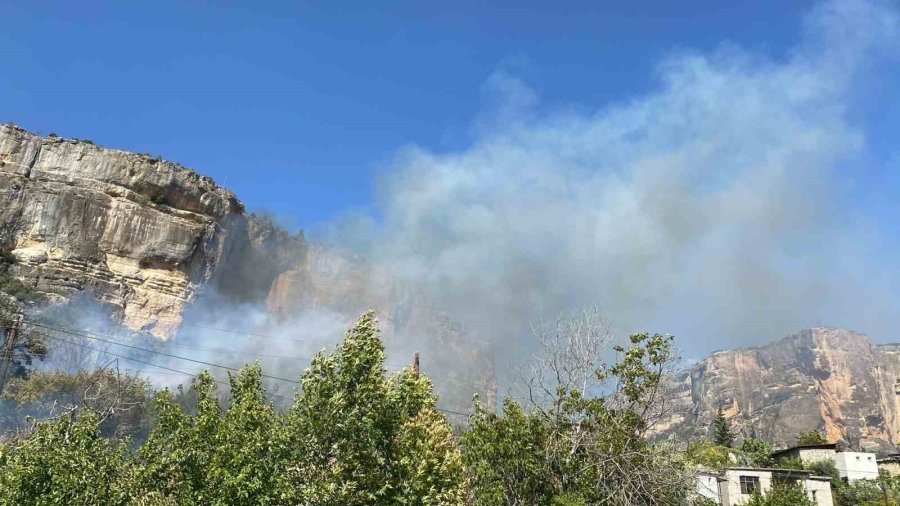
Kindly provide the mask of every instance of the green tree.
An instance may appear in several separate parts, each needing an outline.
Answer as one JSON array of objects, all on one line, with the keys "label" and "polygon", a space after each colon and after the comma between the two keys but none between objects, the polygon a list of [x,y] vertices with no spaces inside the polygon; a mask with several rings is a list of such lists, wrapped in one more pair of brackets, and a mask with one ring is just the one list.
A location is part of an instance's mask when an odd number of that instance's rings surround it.
[{"label": "green tree", "polygon": [[0,365],[0,374],[5,374],[4,380],[26,377],[30,371],[35,360],[43,360],[47,353],[46,336],[36,328],[19,326],[16,339],[12,344],[6,341],[11,338],[10,329],[17,324],[18,315],[23,312],[23,305],[16,299],[3,291],[4,286],[0,286],[0,362],[4,362],[8,357],[8,369],[4,372]]},{"label": "green tree", "polygon": [[812,471],[815,476],[823,476],[831,478],[833,482],[841,481],[840,478],[839,473],[834,462],[830,460],[821,460],[806,464],[804,467],[807,470]]},{"label": "green tree", "polygon": [[755,467],[768,467],[772,465],[772,461],[771,454],[773,450],[772,446],[767,442],[763,440],[754,438],[745,438],[741,444],[740,449],[747,465]]},{"label": "green tree", "polygon": [[469,428],[461,438],[465,463],[471,475],[471,485],[474,497],[473,505],[488,506],[506,504],[549,504],[557,494],[558,479],[553,476],[553,469],[545,452],[552,428],[545,420],[533,413],[528,413],[515,401],[508,399],[504,402],[502,415],[487,413],[479,402],[475,402],[475,412],[470,418]]},{"label": "green tree", "polygon": [[710,441],[705,439],[698,439],[690,442],[684,453],[684,457],[687,462],[707,468],[716,469],[725,467],[734,462],[737,462],[738,454],[737,450],[724,446],[717,445]]},{"label": "green tree", "polygon": [[823,433],[815,429],[809,430],[798,433],[795,439],[798,446],[811,445],[826,444],[828,443],[827,439]]},{"label": "green tree", "polygon": [[832,481],[833,493],[836,505],[841,506],[866,506],[870,504],[877,504],[881,506],[885,504],[883,491],[874,480],[858,480],[851,483],[844,483],[842,480]]},{"label": "green tree", "polygon": [[265,396],[259,364],[248,366],[230,377],[230,396],[224,409],[216,395],[214,378],[204,371],[196,379],[189,395],[197,401],[194,415],[168,391],[159,392],[154,401],[157,422],[144,443],[132,454],[122,445],[102,437],[97,411],[73,409],[57,420],[38,423],[35,430],[0,447],[0,504],[96,506],[117,505],[388,505],[447,506],[464,504],[466,472],[449,424],[437,408],[430,381],[408,370],[387,377],[382,364],[384,356],[372,313],[365,314],[333,355],[320,354],[302,377],[302,386],[289,413],[279,414]]},{"label": "green tree", "polygon": [[735,437],[734,433],[732,431],[729,423],[725,416],[721,405],[720,405],[713,423],[713,440],[716,445],[728,447],[732,447]]},{"label": "green tree", "polygon": [[801,487],[797,485],[775,485],[765,494],[754,493],[749,500],[745,502],[745,506],[815,506],[815,504],[807,495],[806,491]]},{"label": "green tree", "polygon": [[28,437],[7,445],[0,469],[0,505],[47,506],[92,505],[101,506],[121,504],[125,493],[118,487],[126,454],[124,446],[111,443],[100,435],[97,416],[90,412],[81,417],[65,416],[55,420],[38,423],[33,433]]},{"label": "green tree", "polygon": [[73,373],[61,371],[33,371],[25,378],[18,378],[10,381],[3,397],[17,408],[24,410],[32,417],[56,417],[61,413],[80,413],[90,411],[97,415],[102,436],[120,439],[143,440],[152,422],[150,412],[152,392],[149,381],[132,374],[124,374],[110,368],[100,368],[93,371],[80,371]]},{"label": "green tree", "polygon": [[670,336],[637,334],[630,337],[628,345],[613,347],[620,359],[609,366],[602,361],[609,351],[607,337],[589,320],[566,321],[562,319],[554,331],[539,333],[545,351],[530,368],[534,376],[525,379],[526,396],[533,402],[527,407],[512,399],[505,400],[501,414],[487,413],[478,406],[462,439],[464,459],[469,469],[473,505],[563,504],[681,504],[691,485],[690,477],[670,446],[664,443],[654,445],[646,437],[665,398],[659,395],[666,371],[674,356]]},{"label": "green tree", "polygon": [[[384,349],[378,335],[374,314],[370,311],[351,329],[333,354],[319,353],[301,377],[302,393],[298,395],[287,417],[284,445],[288,452],[288,467],[280,477],[281,496],[289,503],[333,505],[382,505],[405,504],[440,505],[461,504],[464,499],[464,474],[457,447],[448,444],[449,426],[435,408],[436,399],[429,381],[407,369],[388,379],[384,369]],[[425,462],[418,461],[423,455],[415,451],[426,447],[432,448]]]},{"label": "green tree", "polygon": [[[233,453],[233,446],[218,447],[223,440],[223,411],[216,396],[215,379],[206,371],[202,371],[195,379],[190,390],[191,395],[196,398],[196,414],[192,416],[185,408],[177,403],[175,397],[167,390],[159,393],[154,402],[158,416],[157,423],[133,460],[128,481],[128,488],[133,491],[133,497],[142,499],[147,504],[166,504],[181,505],[204,504],[223,504],[218,479],[227,469],[222,462],[230,460],[220,453]],[[248,375],[244,370],[231,380],[239,389],[248,384],[240,380]],[[231,418],[242,418],[241,414],[234,414]],[[236,410],[247,403],[236,404]]]},{"label": "green tree", "polygon": [[279,443],[274,436],[277,429],[276,415],[272,404],[266,401],[262,381],[260,364],[243,368],[237,375],[230,375],[230,405],[218,422],[214,431],[207,431],[212,437],[211,450],[208,463],[207,486],[216,491],[217,504],[270,504],[274,501],[277,476],[282,472],[282,456]]}]

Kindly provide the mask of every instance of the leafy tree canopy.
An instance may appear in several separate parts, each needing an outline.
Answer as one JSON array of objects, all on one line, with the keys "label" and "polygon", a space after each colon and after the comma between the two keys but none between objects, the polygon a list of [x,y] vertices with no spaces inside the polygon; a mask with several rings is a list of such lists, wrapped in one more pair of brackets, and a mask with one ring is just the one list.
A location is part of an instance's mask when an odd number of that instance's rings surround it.
[{"label": "leafy tree canopy", "polygon": [[795,439],[798,446],[811,445],[826,444],[828,443],[827,439],[823,433],[815,429],[809,430],[798,433]]}]

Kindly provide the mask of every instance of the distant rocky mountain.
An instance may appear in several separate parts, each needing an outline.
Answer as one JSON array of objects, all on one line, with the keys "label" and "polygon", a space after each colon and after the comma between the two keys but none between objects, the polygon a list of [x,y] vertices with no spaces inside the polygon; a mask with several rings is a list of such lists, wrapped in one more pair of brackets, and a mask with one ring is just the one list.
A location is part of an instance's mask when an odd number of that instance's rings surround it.
[{"label": "distant rocky mountain", "polygon": [[814,428],[824,431],[830,441],[845,440],[849,445],[890,450],[900,441],[900,344],[876,345],[866,336],[852,331],[833,328],[811,328],[762,347],[715,352],[682,373],[677,382],[674,414],[663,429],[686,439],[706,436],[720,405],[736,431],[743,436],[757,436],[781,446],[792,445],[798,432]]},{"label": "distant rocky mountain", "polygon": [[301,234],[290,234],[263,218],[245,212],[244,206],[232,192],[215,184],[212,179],[159,157],[100,147],[89,141],[37,135],[9,123],[0,125],[0,253],[15,260],[8,272],[31,287],[62,300],[76,293],[86,293],[113,310],[112,317],[129,328],[165,339],[176,337],[187,309],[209,290],[229,300],[267,305],[273,317],[286,318],[311,308],[323,308],[345,316],[348,323],[369,307],[375,308],[385,326],[386,339],[439,345],[443,355],[427,358],[466,364],[463,384],[493,388],[493,363],[478,343],[427,301],[394,281],[387,272],[361,258],[321,245],[309,243]]}]

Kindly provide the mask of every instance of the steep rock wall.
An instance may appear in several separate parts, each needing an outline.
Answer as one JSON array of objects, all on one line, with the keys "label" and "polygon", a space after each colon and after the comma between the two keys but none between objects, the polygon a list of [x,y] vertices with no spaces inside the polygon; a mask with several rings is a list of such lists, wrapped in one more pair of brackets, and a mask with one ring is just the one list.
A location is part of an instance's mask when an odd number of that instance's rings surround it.
[{"label": "steep rock wall", "polygon": [[686,437],[704,437],[720,405],[739,434],[760,437],[782,445],[790,445],[798,432],[814,428],[825,431],[830,441],[842,439],[854,445],[890,448],[900,442],[900,408],[897,395],[900,376],[900,348],[896,345],[875,345],[866,336],[850,331],[831,328],[812,328],[760,348],[716,352],[681,374],[676,390],[676,413],[665,428]]},{"label": "steep rock wall", "polygon": [[113,318],[134,330],[147,331],[163,339],[176,336],[189,303],[214,291],[214,303],[267,303],[270,313],[286,320],[305,311],[321,309],[344,316],[348,325],[366,309],[376,308],[384,327],[384,336],[395,351],[411,358],[413,350],[422,350],[429,370],[451,376],[462,407],[470,402],[472,392],[493,392],[493,361],[473,337],[455,325],[449,317],[392,279],[388,271],[349,253],[306,242],[302,234],[290,234],[264,218],[247,213],[233,193],[216,185],[210,178],[159,158],[95,146],[90,142],[37,135],[5,123],[0,126],[0,250],[17,258],[10,273],[32,287],[61,299],[84,292],[113,309]]},{"label": "steep rock wall", "polygon": [[84,141],[38,136],[13,125],[0,125],[0,246],[19,260],[12,273],[37,289],[64,295],[83,290],[114,307],[121,322],[133,329],[143,329],[161,337],[171,336],[178,327],[184,307],[192,299],[196,287],[213,279],[232,246],[234,229],[245,227],[241,204],[231,192],[215,185],[211,179],[157,158],[99,147]]}]

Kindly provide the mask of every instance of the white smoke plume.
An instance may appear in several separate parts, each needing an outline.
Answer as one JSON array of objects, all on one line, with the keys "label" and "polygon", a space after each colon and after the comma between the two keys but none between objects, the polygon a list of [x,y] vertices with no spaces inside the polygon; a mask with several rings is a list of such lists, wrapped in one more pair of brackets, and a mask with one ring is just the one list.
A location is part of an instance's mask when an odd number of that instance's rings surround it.
[{"label": "white smoke plume", "polygon": [[853,214],[844,169],[866,158],[867,142],[863,126],[853,116],[855,102],[866,94],[877,67],[890,61],[898,46],[898,16],[888,4],[852,0],[821,4],[804,19],[801,41],[782,57],[768,57],[725,44],[711,54],[686,51],[665,57],[658,65],[657,90],[626,102],[604,105],[591,111],[569,107],[562,111],[540,104],[536,94],[512,75],[500,71],[487,85],[505,100],[483,115],[469,148],[444,153],[414,146],[404,149],[382,183],[379,201],[381,218],[336,226],[328,239],[347,244],[367,244],[369,254],[409,283],[425,289],[435,301],[506,357],[527,345],[526,322],[592,304],[603,309],[619,333],[644,329],[674,333],[687,354],[703,354],[716,348],[763,343],[805,327],[817,325],[847,326],[885,340],[897,320],[897,268],[884,265],[888,253],[876,245],[885,232]]},{"label": "white smoke plume", "polygon": [[[378,217],[331,223],[327,240],[362,252],[442,310],[493,349],[501,374],[533,351],[529,323],[592,305],[602,309],[617,334],[643,330],[672,333],[686,355],[699,357],[713,349],[764,343],[812,325],[833,325],[863,331],[880,340],[890,340],[897,321],[898,270],[889,260],[896,250],[888,231],[857,212],[849,180],[869,158],[864,119],[856,115],[855,104],[870,91],[880,65],[896,63],[898,16],[888,4],[853,0],[823,3],[806,17],[800,43],[781,57],[767,57],[725,44],[711,54],[685,51],[665,57],[658,66],[656,90],[623,103],[606,104],[594,109],[542,105],[536,92],[503,70],[488,79],[489,92],[501,100],[478,118],[472,145],[459,151],[437,152],[416,146],[405,148],[385,175],[378,199]],[[295,379],[309,361],[274,358],[265,355],[305,359],[338,341],[354,316],[315,308],[286,320],[274,320],[260,302],[239,306],[210,294],[191,307],[179,336],[159,348],[191,358],[236,367],[259,358],[267,374]],[[424,369],[438,384],[473,364],[428,370],[445,349],[422,349],[429,341],[402,335],[388,357],[392,369],[408,363],[413,349],[424,351]],[[204,365],[157,355],[136,353],[150,362],[195,373]],[[131,364],[162,384],[178,384],[186,378],[151,366]],[[874,172],[889,176],[900,156]],[[289,396],[293,385],[276,383],[281,394]],[[111,351],[136,356],[113,345]],[[379,286],[368,287],[378,299]],[[225,370],[212,368],[221,380]]]}]

